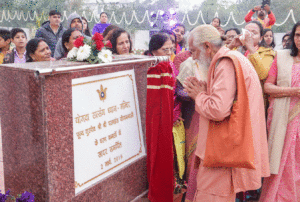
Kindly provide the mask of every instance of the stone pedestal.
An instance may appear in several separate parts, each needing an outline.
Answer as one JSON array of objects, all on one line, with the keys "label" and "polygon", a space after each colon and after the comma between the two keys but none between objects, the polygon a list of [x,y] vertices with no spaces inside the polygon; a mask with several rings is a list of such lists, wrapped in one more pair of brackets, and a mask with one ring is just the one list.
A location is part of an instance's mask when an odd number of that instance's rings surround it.
[{"label": "stone pedestal", "polygon": [[0,66],[0,94],[1,98],[0,102],[3,151],[3,162],[5,183],[5,190],[10,189],[12,196],[27,191],[32,192],[35,196],[36,201],[76,201],[80,202],[87,201],[101,201],[114,202],[132,201],[147,190],[146,155],[142,156],[133,162],[92,185],[79,193],[75,194],[74,153],[73,139],[74,135],[74,116],[72,110],[72,80],[82,78],[134,69],[142,130],[142,141],[145,141],[145,122],[147,70],[155,59],[150,57],[140,58],[132,57],[123,61],[118,61],[108,64],[89,65],[85,63],[61,61],[28,63],[20,65],[14,64]]}]

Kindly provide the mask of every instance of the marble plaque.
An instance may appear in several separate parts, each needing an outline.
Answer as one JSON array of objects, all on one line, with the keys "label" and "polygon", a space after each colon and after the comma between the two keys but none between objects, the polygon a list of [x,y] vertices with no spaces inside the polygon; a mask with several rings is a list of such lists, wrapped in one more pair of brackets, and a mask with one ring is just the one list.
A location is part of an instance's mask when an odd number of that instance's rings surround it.
[{"label": "marble plaque", "polygon": [[75,195],[93,186],[94,184],[111,175],[140,158],[146,155],[141,125],[138,98],[137,94],[134,70],[128,70],[119,72],[74,79],[72,81],[72,102],[73,124],[74,165],[75,181]]}]

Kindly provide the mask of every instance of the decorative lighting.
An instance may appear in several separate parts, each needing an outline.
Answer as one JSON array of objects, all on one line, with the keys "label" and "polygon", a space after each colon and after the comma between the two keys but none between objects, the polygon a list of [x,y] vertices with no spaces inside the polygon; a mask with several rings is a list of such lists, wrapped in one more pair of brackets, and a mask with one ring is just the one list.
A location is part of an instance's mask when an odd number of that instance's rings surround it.
[{"label": "decorative lighting", "polygon": [[172,19],[172,20],[169,21],[169,24],[172,28],[177,22],[177,21]]},{"label": "decorative lighting", "polygon": [[[16,11],[2,10],[0,13],[0,23],[12,21],[16,19],[23,22],[34,21],[42,17],[35,11],[30,11],[26,12],[22,11]],[[134,19],[139,24],[141,24],[148,21],[149,24],[151,24],[150,16],[155,15],[155,12],[149,12],[147,9],[142,17],[137,15],[135,10],[128,12],[132,13],[129,21],[126,17],[126,12],[124,12],[120,21],[117,21],[115,12],[114,10],[109,21],[110,23],[114,22],[115,24],[119,25],[125,21],[126,25],[130,25]],[[186,20],[189,25],[194,26],[200,23],[207,24],[203,18],[203,14],[201,10],[200,10],[194,22],[190,22],[190,16],[187,12],[183,17],[183,18],[180,22],[183,24]],[[291,9],[288,14],[285,20],[281,23],[275,23],[275,26],[282,26],[291,18],[294,23],[297,22],[294,15],[293,9]],[[234,24],[239,26],[245,24],[245,21],[238,23],[235,18],[233,12],[230,12],[227,22],[220,27],[226,27],[231,20],[235,23]],[[94,13],[92,13],[91,17],[87,17],[84,10],[81,15],[87,18],[89,22],[94,21],[98,23],[100,22],[99,17]],[[63,22],[68,18],[67,11],[62,11],[61,21]],[[162,15],[166,12],[159,10],[156,15]],[[41,16],[46,20],[47,20],[46,16]],[[218,16],[218,13],[216,12],[215,16]],[[197,15],[192,15],[195,16]]]},{"label": "decorative lighting", "polygon": [[171,8],[168,10],[171,15],[175,15],[176,13],[175,9],[173,8]]}]

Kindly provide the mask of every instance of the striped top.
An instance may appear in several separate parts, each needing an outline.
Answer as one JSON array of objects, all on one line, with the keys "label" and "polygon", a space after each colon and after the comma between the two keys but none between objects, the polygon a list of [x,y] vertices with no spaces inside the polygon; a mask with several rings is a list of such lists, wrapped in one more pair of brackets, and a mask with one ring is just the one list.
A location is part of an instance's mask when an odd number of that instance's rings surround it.
[{"label": "striped top", "polygon": [[175,80],[173,74],[172,69],[169,63],[170,62],[163,62],[155,67],[151,67],[148,71],[147,76],[147,89],[164,89],[162,88],[168,89],[173,91],[174,89]]},{"label": "striped top", "polygon": [[14,49],[14,63],[26,63],[26,49],[25,51],[22,58],[20,58],[16,49]]}]

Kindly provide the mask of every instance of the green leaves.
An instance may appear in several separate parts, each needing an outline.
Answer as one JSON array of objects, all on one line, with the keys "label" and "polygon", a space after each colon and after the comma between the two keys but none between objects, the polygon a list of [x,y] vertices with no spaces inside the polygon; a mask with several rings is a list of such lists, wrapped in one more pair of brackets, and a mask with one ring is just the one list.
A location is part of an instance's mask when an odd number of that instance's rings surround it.
[{"label": "green leaves", "polygon": [[102,60],[97,57],[99,56],[96,56],[92,54],[91,54],[89,58],[86,60],[91,64],[102,63]]}]

